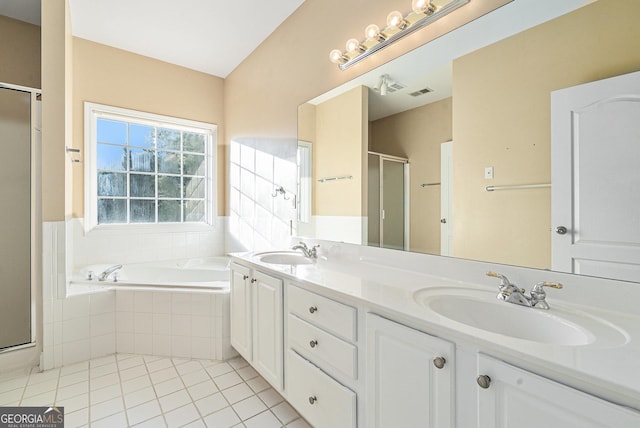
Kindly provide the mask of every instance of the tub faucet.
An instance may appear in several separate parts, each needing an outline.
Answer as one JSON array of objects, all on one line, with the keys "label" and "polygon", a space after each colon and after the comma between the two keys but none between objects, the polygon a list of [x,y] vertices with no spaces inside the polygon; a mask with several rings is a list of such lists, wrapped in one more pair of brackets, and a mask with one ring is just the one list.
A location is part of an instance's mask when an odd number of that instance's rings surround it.
[{"label": "tub faucet", "polygon": [[550,287],[558,289],[563,288],[562,284],[555,282],[540,282],[534,285],[530,293],[530,297],[525,295],[525,290],[518,287],[511,283],[506,276],[493,272],[487,272],[485,275],[498,278],[501,280],[499,287],[500,291],[496,297],[500,300],[507,302],[529,307],[534,307],[540,309],[549,309],[549,305],[546,301],[546,292],[544,291],[544,287]]},{"label": "tub faucet", "polygon": [[99,273],[98,280],[101,281],[106,281],[111,274],[123,268],[123,265],[119,264],[120,265],[115,265],[111,266],[106,269],[100,274]]},{"label": "tub faucet", "polygon": [[304,242],[300,242],[300,243],[292,247],[292,250],[301,250],[305,257],[310,258],[317,258],[317,248],[321,245],[317,245],[313,246],[310,250],[308,247]]}]

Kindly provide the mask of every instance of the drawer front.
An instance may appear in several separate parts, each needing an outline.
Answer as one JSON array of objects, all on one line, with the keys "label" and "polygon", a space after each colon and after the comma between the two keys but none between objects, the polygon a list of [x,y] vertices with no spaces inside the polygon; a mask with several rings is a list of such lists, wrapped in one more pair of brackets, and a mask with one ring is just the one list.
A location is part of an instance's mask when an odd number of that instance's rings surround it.
[{"label": "drawer front", "polygon": [[317,326],[336,334],[350,341],[356,341],[356,309],[351,307],[292,285],[288,285],[288,306],[289,312],[293,313],[301,318],[310,322]]},{"label": "drawer front", "polygon": [[289,350],[287,373],[287,399],[305,419],[318,428],[327,427],[332,428],[339,427],[343,428],[356,427],[356,394],[352,391],[337,382],[293,351]]},{"label": "drawer front", "polygon": [[302,355],[318,366],[331,372],[336,371],[352,379],[356,379],[357,375],[357,348],[353,345],[331,334],[326,332],[299,318],[295,315],[289,313],[288,318],[288,331],[289,345]]}]

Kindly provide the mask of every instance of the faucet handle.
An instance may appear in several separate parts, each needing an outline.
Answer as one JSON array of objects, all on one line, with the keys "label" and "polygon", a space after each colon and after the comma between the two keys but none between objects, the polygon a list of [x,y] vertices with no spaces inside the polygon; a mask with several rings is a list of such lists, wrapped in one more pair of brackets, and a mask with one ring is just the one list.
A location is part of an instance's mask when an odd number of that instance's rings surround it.
[{"label": "faucet handle", "polygon": [[558,289],[562,289],[563,287],[564,286],[560,283],[556,282],[542,282],[535,285],[539,285],[553,288]]},{"label": "faucet handle", "polygon": [[500,286],[502,287],[506,286],[510,286],[511,284],[507,277],[501,274],[495,272],[489,271],[487,273],[486,271],[486,276],[498,278],[501,280]]}]

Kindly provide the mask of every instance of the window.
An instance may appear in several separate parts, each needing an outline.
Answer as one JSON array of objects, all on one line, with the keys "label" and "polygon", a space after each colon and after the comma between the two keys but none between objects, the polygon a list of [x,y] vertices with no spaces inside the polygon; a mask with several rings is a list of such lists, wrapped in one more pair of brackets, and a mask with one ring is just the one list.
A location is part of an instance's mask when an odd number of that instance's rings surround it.
[{"label": "window", "polygon": [[89,229],[97,225],[119,224],[205,223],[210,225],[213,211],[214,173],[214,156],[216,144],[216,126],[209,124],[89,103],[85,103],[85,228]]}]

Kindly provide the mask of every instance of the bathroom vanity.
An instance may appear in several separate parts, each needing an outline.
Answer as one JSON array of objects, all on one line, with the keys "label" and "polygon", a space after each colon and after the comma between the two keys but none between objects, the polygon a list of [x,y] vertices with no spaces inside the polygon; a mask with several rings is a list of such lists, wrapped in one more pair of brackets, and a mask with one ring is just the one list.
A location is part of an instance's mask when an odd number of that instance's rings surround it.
[{"label": "bathroom vanity", "polygon": [[[290,253],[233,254],[231,290],[231,341],[236,350],[313,425],[319,427],[389,427],[393,426],[468,427],[640,427],[640,375],[634,368],[640,355],[640,347],[632,339],[640,333],[640,317],[620,307],[607,307],[607,299],[599,299],[592,287],[605,280],[581,278],[580,292],[573,276],[549,272],[549,277],[535,280],[567,281],[563,290],[549,291],[549,310],[519,306],[496,299],[498,282],[484,275],[486,270],[499,268],[486,263],[457,260],[321,241],[321,251],[316,261]],[[516,279],[528,278],[529,272],[509,272],[512,267],[500,266]]]}]

